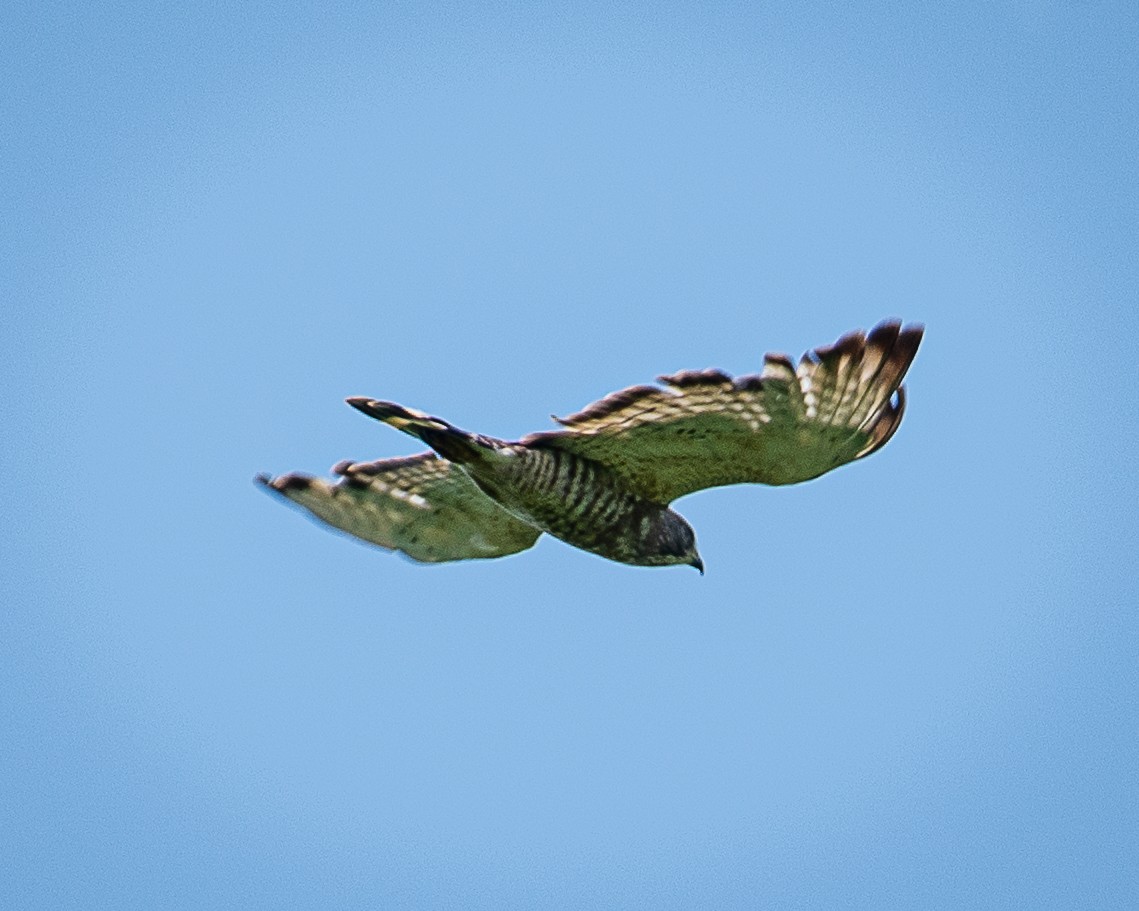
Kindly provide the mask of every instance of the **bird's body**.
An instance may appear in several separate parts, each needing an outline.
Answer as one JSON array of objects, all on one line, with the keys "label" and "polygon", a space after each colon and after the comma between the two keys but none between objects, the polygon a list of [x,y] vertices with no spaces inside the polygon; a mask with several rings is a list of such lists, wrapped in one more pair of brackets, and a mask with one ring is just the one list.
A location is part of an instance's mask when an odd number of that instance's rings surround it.
[{"label": "bird's body", "polygon": [[690,525],[668,505],[678,497],[703,488],[738,483],[784,484],[807,480],[880,449],[898,427],[905,407],[901,382],[920,344],[922,329],[887,321],[865,336],[860,331],[804,356],[797,367],[784,355],[767,355],[763,374],[735,379],[719,371],[688,371],[659,378],[664,386],[635,386],[614,394],[559,422],[566,429],[536,433],[514,442],[469,433],[433,416],[392,403],[357,397],[347,400],[357,409],[424,441],[433,452],[370,463],[342,462],[333,470],[343,478],[335,486],[303,474],[257,479],[331,525],[363,539],[427,562],[501,556],[529,548],[543,531],[577,547],[618,562],[647,566],[688,564],[704,570]]},{"label": "bird's body", "polygon": [[515,517],[570,544],[615,561],[639,565],[664,565],[683,562],[703,568],[695,548],[695,536],[687,522],[674,511],[636,495],[610,470],[597,461],[554,448],[532,447],[465,432],[439,419],[395,404],[353,397],[347,401],[360,411],[421,439],[467,474],[482,492]]}]

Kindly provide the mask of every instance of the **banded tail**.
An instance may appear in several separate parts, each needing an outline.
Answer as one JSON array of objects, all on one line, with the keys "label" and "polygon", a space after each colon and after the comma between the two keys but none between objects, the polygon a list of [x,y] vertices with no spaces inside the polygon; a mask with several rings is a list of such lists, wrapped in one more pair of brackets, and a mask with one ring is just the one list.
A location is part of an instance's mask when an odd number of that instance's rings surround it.
[{"label": "banded tail", "polygon": [[497,449],[501,444],[497,441],[462,430],[437,417],[393,403],[362,397],[353,397],[346,400],[348,404],[365,414],[390,425],[423,441],[442,457],[457,464],[472,462],[485,455],[487,449]]}]

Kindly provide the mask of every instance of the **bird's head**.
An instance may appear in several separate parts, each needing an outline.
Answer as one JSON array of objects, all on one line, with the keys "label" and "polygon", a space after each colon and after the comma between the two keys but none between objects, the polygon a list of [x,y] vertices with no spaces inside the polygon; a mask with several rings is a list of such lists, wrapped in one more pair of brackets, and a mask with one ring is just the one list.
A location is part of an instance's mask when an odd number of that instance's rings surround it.
[{"label": "bird's head", "polygon": [[698,569],[702,576],[704,573],[704,565],[697,549],[695,534],[691,526],[683,517],[669,509],[663,509],[657,516],[646,542],[649,548],[646,563],[650,565],[690,565]]}]

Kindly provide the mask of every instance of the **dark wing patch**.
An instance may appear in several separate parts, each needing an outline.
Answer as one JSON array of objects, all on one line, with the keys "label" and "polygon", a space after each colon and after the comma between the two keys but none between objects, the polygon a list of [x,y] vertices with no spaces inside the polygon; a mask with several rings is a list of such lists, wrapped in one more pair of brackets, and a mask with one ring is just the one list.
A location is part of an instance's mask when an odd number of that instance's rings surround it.
[{"label": "dark wing patch", "polygon": [[568,417],[557,420],[566,429],[533,434],[520,441],[526,446],[562,449],[607,465],[641,496],[663,504],[700,489],[734,483],[788,484],[806,480],[869,454],[882,447],[901,423],[905,399],[901,382],[916,353],[924,329],[889,320],[868,333],[852,332],[831,345],[806,353],[797,366],[784,354],[767,354],[762,374],[733,378],[718,370],[686,371],[661,378],[662,386],[637,386],[616,392]]},{"label": "dark wing patch", "polygon": [[283,496],[322,521],[353,536],[387,549],[397,550],[420,562],[436,562],[505,556],[533,546],[541,531],[513,516],[478,489],[463,470],[430,452],[414,456],[366,463],[341,462],[332,470],[342,478],[336,483],[296,473],[273,478],[263,475],[256,479],[269,490]]}]

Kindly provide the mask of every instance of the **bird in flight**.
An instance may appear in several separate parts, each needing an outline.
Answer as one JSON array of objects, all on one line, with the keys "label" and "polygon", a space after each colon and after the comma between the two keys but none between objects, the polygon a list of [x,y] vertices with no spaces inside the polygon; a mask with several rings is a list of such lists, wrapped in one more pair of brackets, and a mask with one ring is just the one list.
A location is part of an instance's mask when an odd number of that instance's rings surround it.
[{"label": "bird in flight", "polygon": [[357,396],[346,400],[351,406],[424,442],[431,452],[370,462],[342,461],[331,470],[340,478],[334,483],[300,473],[256,477],[258,482],[340,531],[425,563],[506,556],[530,548],[543,531],[574,546],[612,560],[640,566],[690,565],[704,572],[691,525],[668,505],[679,497],[707,488],[739,483],[790,484],[808,480],[881,449],[898,428],[906,406],[903,380],[920,344],[924,327],[886,320],[867,334],[852,331],[831,345],[804,354],[797,365],[784,354],[767,354],[762,373],[734,378],[718,370],[685,371],[657,378],[660,385],[638,385],[615,392],[566,418],[554,418],[562,429],[534,433],[513,442],[463,431],[442,419],[392,403]]}]

